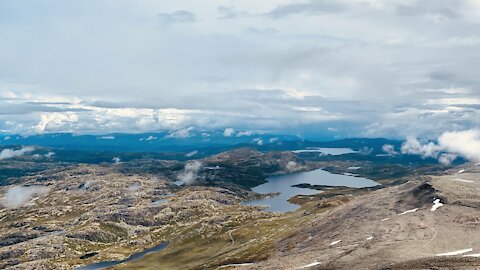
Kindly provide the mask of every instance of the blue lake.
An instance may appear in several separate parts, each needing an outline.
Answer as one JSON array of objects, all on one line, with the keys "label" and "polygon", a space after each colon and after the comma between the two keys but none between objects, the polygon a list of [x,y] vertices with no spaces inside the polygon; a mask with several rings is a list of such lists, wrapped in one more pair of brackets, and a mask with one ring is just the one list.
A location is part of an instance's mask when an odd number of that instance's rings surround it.
[{"label": "blue lake", "polygon": [[354,188],[369,187],[379,185],[377,182],[369,179],[347,175],[333,174],[322,169],[318,169],[313,171],[288,174],[270,177],[266,179],[268,182],[261,185],[257,186],[252,189],[255,192],[263,194],[280,192],[280,195],[262,199],[241,203],[244,205],[251,205],[268,206],[264,211],[279,212],[283,212],[294,211],[300,207],[287,201],[292,197],[298,195],[313,195],[319,193],[320,191],[307,188],[292,187],[293,185],[304,184],[318,185],[339,186],[356,187]]},{"label": "blue lake", "polygon": [[152,253],[158,252],[164,249],[168,246],[168,242],[162,242],[156,246],[134,254],[127,258],[127,259],[115,261],[108,261],[100,262],[81,267],[76,268],[76,270],[98,270],[108,268],[117,265],[121,264],[138,260],[142,258],[146,255]]}]

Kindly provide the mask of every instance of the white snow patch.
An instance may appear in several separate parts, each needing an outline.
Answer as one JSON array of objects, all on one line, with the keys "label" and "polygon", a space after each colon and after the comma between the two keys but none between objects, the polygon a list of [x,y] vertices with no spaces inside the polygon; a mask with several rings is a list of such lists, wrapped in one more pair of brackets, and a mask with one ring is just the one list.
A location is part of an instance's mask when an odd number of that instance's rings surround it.
[{"label": "white snow patch", "polygon": [[412,213],[417,211],[419,208],[415,208],[415,209],[408,210],[403,212],[397,215],[404,215],[408,213]]},{"label": "white snow patch", "polygon": [[466,169],[462,169],[458,171],[458,174],[460,174],[466,171],[464,170]]},{"label": "white snow patch", "polygon": [[438,254],[435,255],[437,256],[452,256],[459,255],[473,251],[473,249],[471,248],[467,249],[459,250],[456,251],[444,253]]},{"label": "white snow patch", "polygon": [[385,221],[389,220],[391,218],[385,218],[381,220],[382,222]]},{"label": "white snow patch", "polygon": [[358,170],[362,167],[351,166],[353,167],[349,167],[346,169],[351,170]]},{"label": "white snow patch", "polygon": [[343,240],[336,240],[338,241],[334,241],[330,243],[330,247],[331,246],[335,245],[341,242]]},{"label": "white snow patch", "polygon": [[295,269],[302,269],[309,268],[314,266],[322,264],[320,263],[322,262],[315,261],[314,262],[297,268]]},{"label": "white snow patch", "polygon": [[451,180],[461,182],[469,183],[473,183],[475,182],[471,180],[467,180],[458,178],[455,178]]},{"label": "white snow patch", "polygon": [[471,254],[463,255],[463,257],[480,257],[480,253],[473,253],[475,254]]},{"label": "white snow patch", "polygon": [[370,236],[365,239],[367,240],[371,240],[375,237],[372,236]]},{"label": "white snow patch", "polygon": [[433,201],[433,205],[431,209],[432,212],[437,210],[439,207],[444,205],[444,204],[440,202],[440,199],[436,199]]}]

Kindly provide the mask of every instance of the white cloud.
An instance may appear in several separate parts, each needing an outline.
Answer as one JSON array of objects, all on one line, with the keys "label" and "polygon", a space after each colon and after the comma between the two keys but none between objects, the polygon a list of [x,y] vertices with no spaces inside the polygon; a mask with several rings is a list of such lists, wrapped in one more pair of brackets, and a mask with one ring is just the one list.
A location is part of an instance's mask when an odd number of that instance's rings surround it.
[{"label": "white cloud", "polygon": [[49,187],[39,186],[13,186],[8,189],[3,198],[3,205],[8,208],[18,208],[23,206],[29,202],[33,197],[49,192]]},{"label": "white cloud", "polygon": [[198,155],[198,151],[194,150],[194,151],[189,152],[184,155],[187,157],[192,157],[196,155],[197,153]]},{"label": "white cloud", "polygon": [[197,161],[191,161],[186,164],[183,171],[177,175],[178,180],[183,182],[184,184],[189,185],[195,183],[198,177],[198,173],[200,170],[202,166],[201,162]]},{"label": "white cloud", "polygon": [[[144,132],[160,130],[179,130],[192,126],[199,129],[224,128],[284,131],[295,128],[312,133],[323,133],[329,125],[339,128],[335,136],[388,136],[403,137],[407,135],[434,138],[440,135],[446,126],[456,130],[471,129],[480,125],[479,91],[477,48],[480,39],[476,30],[480,19],[480,5],[471,0],[380,1],[376,0],[288,1],[209,1],[200,3],[192,0],[170,1],[104,1],[93,9],[83,1],[48,1],[35,5],[28,1],[0,1],[0,9],[5,15],[0,22],[0,69],[2,76],[0,83],[0,133],[26,133],[67,132],[104,134],[118,132]],[[319,29],[316,25],[329,25]]]},{"label": "white cloud", "polygon": [[41,114],[40,121],[37,125],[33,126],[33,130],[37,133],[52,132],[56,132],[67,131],[71,130],[74,124],[79,121],[77,114],[73,112],[69,112],[63,113],[53,112],[55,113],[51,113]]},{"label": "white cloud", "polygon": [[459,156],[469,160],[477,162],[480,161],[480,130],[476,129],[470,130],[448,132],[444,132],[438,139],[438,143],[430,142],[423,144],[414,138],[408,138],[406,142],[402,146],[402,153],[407,154],[421,155],[423,157],[429,157],[438,159],[443,164],[449,164],[455,160]]},{"label": "white cloud", "polygon": [[264,142],[262,138],[255,138],[251,141],[254,143],[260,146],[261,146],[265,143]]},{"label": "white cloud", "polygon": [[0,153],[0,160],[8,159],[25,155],[26,154],[35,150],[34,147],[22,147],[22,148],[17,150],[11,149],[3,149]]},{"label": "white cloud", "polygon": [[387,154],[391,156],[398,154],[398,152],[396,151],[394,146],[389,144],[386,144],[382,146],[382,150]]},{"label": "white cloud", "polygon": [[232,128],[226,128],[223,133],[223,136],[227,137],[231,137],[233,134],[234,136],[235,130]]},{"label": "white cloud", "polygon": [[149,136],[144,140],[147,141],[152,141],[158,139],[157,137],[153,136]]},{"label": "white cloud", "polygon": [[255,133],[252,131],[240,131],[237,133],[237,137],[247,136],[248,137],[253,135]]},{"label": "white cloud", "polygon": [[192,127],[187,127],[189,128],[184,128],[179,130],[173,131],[166,136],[166,137],[171,138],[187,138],[192,136],[192,134],[191,132],[195,129]]},{"label": "white cloud", "polygon": [[401,151],[403,154],[420,155],[423,157],[436,158],[437,158],[440,153],[441,150],[442,152],[442,147],[433,142],[429,142],[425,144],[423,144],[415,138],[413,137],[408,137],[406,141],[402,144]]},{"label": "white cloud", "polygon": [[446,151],[457,154],[469,160],[476,161],[480,161],[480,130],[476,129],[477,130],[468,130],[462,131],[446,132],[441,135],[438,140],[441,147]]}]

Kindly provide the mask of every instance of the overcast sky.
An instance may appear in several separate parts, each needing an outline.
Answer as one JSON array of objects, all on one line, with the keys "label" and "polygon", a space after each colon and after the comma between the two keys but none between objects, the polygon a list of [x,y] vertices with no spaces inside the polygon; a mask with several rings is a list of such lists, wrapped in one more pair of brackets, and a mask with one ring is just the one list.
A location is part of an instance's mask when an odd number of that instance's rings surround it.
[{"label": "overcast sky", "polygon": [[328,133],[334,136],[435,137],[445,131],[476,129],[480,122],[480,0],[333,0],[324,1],[262,0],[220,1],[204,0],[149,1],[145,0],[75,1],[35,1],[1,0],[0,8],[0,132],[30,134],[49,132],[98,133],[170,130],[192,127],[206,129],[269,130],[274,132],[316,134]]}]

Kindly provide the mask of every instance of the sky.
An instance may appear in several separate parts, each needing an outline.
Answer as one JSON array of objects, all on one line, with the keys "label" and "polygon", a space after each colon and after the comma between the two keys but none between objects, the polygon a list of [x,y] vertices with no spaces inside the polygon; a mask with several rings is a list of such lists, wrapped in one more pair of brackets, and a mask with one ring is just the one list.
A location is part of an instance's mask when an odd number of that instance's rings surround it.
[{"label": "sky", "polygon": [[306,135],[328,134],[334,137],[378,137],[405,138],[409,137],[436,138],[445,132],[477,130],[480,123],[480,30],[480,0],[317,0],[240,1],[188,0],[165,1],[133,0],[66,1],[44,0],[33,1],[1,0],[0,8],[0,133],[25,135],[58,132],[69,132],[81,134],[104,134],[114,132],[135,133],[162,130],[178,130],[190,127],[205,129],[259,130]]}]

